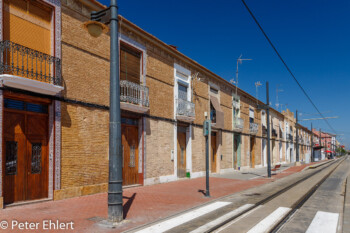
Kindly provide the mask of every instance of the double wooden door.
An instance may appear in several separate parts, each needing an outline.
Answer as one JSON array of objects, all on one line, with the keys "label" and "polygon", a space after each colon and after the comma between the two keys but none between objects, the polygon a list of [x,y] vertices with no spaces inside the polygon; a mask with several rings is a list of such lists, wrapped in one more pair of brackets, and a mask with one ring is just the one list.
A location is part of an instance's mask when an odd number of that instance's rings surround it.
[{"label": "double wooden door", "polygon": [[138,128],[137,126],[129,125],[122,125],[122,146],[123,168],[123,185],[127,185],[138,184],[139,179],[138,178]]},{"label": "double wooden door", "polygon": [[48,142],[47,138],[48,132],[48,118],[46,114],[41,114],[29,113],[18,111],[10,111],[4,110],[3,139],[3,162],[4,188],[4,203],[8,204],[21,201],[39,199],[48,197]]}]

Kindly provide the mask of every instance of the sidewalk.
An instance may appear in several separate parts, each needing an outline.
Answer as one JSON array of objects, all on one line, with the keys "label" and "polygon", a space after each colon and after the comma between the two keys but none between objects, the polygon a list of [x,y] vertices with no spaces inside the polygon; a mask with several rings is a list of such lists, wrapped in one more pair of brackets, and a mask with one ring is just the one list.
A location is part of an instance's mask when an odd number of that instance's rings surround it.
[{"label": "sidewalk", "polygon": [[9,230],[11,227],[11,221],[16,220],[19,222],[30,222],[39,223],[38,230],[29,230],[26,232],[48,232],[48,230],[42,230],[43,220],[50,220],[62,222],[69,222],[73,221],[74,230],[69,229],[58,232],[121,232],[131,228],[155,221],[214,200],[218,198],[233,194],[241,191],[273,181],[300,171],[314,163],[310,163],[295,167],[290,167],[278,173],[269,179],[261,175],[253,179],[236,179],[234,175],[244,176],[243,172],[233,172],[231,178],[210,177],[210,190],[211,198],[204,197],[205,183],[205,177],[148,186],[144,186],[125,189],[123,193],[124,199],[124,215],[125,221],[115,229],[107,229],[95,224],[107,216],[107,194],[105,193],[57,201],[51,201],[34,204],[6,208],[0,211],[0,221],[7,220],[10,226],[7,231],[2,230],[1,232],[25,232],[18,229],[14,230]]}]

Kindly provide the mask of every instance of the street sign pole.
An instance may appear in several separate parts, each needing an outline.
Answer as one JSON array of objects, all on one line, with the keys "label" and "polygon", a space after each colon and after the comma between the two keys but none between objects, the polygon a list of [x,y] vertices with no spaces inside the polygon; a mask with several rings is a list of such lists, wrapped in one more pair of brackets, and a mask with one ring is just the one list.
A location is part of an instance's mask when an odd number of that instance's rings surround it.
[{"label": "street sign pole", "polygon": [[206,188],[205,195],[206,197],[210,197],[209,176],[209,137],[211,134],[211,120],[206,119],[203,124],[203,133],[205,137],[206,141]]}]

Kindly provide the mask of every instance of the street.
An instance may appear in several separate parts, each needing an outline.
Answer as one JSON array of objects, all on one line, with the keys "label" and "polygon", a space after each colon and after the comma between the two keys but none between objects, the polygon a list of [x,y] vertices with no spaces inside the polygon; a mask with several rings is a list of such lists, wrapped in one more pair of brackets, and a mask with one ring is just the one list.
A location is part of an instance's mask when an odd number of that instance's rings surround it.
[{"label": "street", "polygon": [[336,232],[346,232],[348,225],[343,226],[343,219],[345,188],[346,181],[349,174],[350,160],[348,156],[346,159],[340,159],[297,174],[241,193],[218,200],[209,204],[182,214],[131,232],[189,232],[193,233],[206,232],[247,232],[251,233],[256,232],[303,232],[314,233],[325,232],[329,233]]}]

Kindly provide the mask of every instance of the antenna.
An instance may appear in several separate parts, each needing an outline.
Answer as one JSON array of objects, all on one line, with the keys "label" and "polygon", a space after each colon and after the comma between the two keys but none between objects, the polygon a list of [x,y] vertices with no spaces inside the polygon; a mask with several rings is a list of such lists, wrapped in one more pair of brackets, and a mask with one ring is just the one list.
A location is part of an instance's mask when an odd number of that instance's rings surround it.
[{"label": "antenna", "polygon": [[260,81],[256,82],[255,83],[256,88],[256,92],[257,106],[258,104],[258,87],[262,86],[262,83],[261,85]]},{"label": "antenna", "polygon": [[231,81],[230,82],[235,84],[236,86],[236,95],[237,97],[238,82],[238,72],[239,64],[242,64],[242,61],[253,60],[251,59],[244,59],[242,58],[242,54],[238,57],[237,61],[236,76],[236,80],[231,79]]},{"label": "antenna", "polygon": [[281,84],[277,84],[276,87],[276,102],[275,106],[276,104],[276,109],[280,108],[279,107],[279,103],[278,94],[279,92],[283,92],[283,90],[278,88],[280,85]]}]

